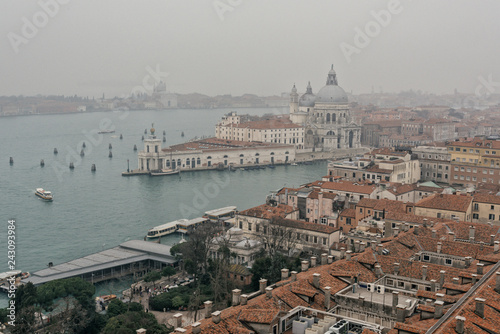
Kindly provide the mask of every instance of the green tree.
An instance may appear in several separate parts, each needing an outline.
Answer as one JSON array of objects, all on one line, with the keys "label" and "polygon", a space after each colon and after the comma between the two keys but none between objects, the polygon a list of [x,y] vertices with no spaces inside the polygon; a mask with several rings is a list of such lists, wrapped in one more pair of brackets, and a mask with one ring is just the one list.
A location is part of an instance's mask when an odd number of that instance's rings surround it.
[{"label": "green tree", "polygon": [[148,273],[143,277],[143,278],[145,282],[153,282],[153,287],[155,287],[156,281],[160,280],[161,278],[162,277],[160,272],[156,271],[152,271]]},{"label": "green tree", "polygon": [[119,315],[110,319],[100,334],[135,334],[137,328],[142,328],[146,329],[148,334],[167,334],[172,332],[173,328],[168,328],[164,325],[159,325],[153,314],[142,312],[127,312],[127,313]]},{"label": "green tree", "polygon": [[120,300],[118,299],[113,299],[109,304],[107,309],[107,313],[110,318],[127,312],[127,305]]},{"label": "green tree", "polygon": [[170,276],[172,276],[176,274],[176,270],[171,266],[167,266],[162,270],[161,275],[164,277],[170,278]]},{"label": "green tree", "polygon": [[182,297],[181,296],[177,296],[172,299],[172,305],[174,308],[178,308],[184,305],[184,301]]}]

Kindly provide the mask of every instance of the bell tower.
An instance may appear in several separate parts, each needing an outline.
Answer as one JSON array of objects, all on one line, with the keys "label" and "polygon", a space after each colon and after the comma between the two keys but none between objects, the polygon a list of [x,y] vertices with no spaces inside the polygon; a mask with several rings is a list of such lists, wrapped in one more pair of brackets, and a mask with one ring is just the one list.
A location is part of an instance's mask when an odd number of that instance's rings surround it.
[{"label": "bell tower", "polygon": [[290,114],[294,114],[298,112],[299,101],[299,97],[295,85],[295,83],[291,91],[290,98]]}]

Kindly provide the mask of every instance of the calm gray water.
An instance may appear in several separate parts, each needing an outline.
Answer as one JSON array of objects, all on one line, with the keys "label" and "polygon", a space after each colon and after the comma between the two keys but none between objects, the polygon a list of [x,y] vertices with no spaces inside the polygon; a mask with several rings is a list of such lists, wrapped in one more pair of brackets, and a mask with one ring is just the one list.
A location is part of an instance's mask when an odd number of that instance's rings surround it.
[{"label": "calm gray water", "polygon": [[[295,166],[280,166],[274,169],[228,172],[207,171],[199,172],[183,172],[180,176],[154,177],[144,176],[122,177],[121,172],[127,170],[127,158],[131,168],[137,168],[137,154],[132,150],[135,143],[142,150],[141,137],[153,122],[158,134],[167,133],[167,145],[178,143],[197,136],[213,134],[215,124],[227,110],[172,110],[168,111],[137,111],[126,113],[105,112],[80,114],[13,117],[0,118],[0,188],[3,198],[0,208],[0,253],[5,258],[0,261],[0,272],[7,271],[7,219],[16,218],[16,269],[31,272],[45,268],[49,262],[57,264],[113,247],[129,239],[142,239],[149,228],[175,219],[200,217],[207,210],[235,204],[241,210],[263,203],[268,192],[284,186],[296,186],[326,175],[326,163]],[[38,186],[54,192],[54,202],[44,202],[33,194]],[[260,114],[286,112],[286,110],[266,109],[242,109],[240,113]],[[115,134],[96,135],[99,128],[115,127]],[[177,235],[161,242],[171,244],[179,240]],[[86,142],[85,156],[80,158],[81,143]],[[110,142],[112,146],[113,158],[108,158]],[[67,164],[74,161],[75,169],[70,171]],[[97,172],[91,173],[91,164],[96,164]],[[10,167],[9,159],[12,155],[15,163]],[[40,159],[45,159],[45,167],[40,167]],[[52,154],[55,147],[60,151],[58,155]],[[5,301],[2,295],[0,305]],[[183,130],[185,137],[180,137]]]}]

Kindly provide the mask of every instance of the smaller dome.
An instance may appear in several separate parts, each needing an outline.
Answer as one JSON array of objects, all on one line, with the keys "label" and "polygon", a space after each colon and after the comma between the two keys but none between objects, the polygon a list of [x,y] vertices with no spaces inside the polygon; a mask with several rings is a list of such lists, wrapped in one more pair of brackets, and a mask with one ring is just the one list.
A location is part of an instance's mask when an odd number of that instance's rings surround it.
[{"label": "smaller dome", "polygon": [[154,135],[155,131],[155,128],[153,127],[150,129],[151,135]]},{"label": "smaller dome", "polygon": [[316,96],[313,94],[306,93],[302,95],[299,100],[299,106],[308,107],[314,107]]}]

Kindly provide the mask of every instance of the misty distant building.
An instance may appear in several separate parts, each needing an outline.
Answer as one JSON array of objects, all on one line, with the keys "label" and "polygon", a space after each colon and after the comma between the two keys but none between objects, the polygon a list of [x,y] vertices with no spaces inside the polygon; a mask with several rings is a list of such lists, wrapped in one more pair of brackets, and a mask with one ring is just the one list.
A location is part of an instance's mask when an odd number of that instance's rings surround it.
[{"label": "misty distant building", "polygon": [[316,151],[334,151],[338,149],[353,149],[360,148],[361,127],[354,122],[349,108],[347,95],[343,89],[338,85],[336,73],[332,68],[328,73],[326,85],[319,90],[317,94],[313,94],[310,82],[307,87],[306,93],[299,98],[295,84],[293,87],[290,96],[290,118],[293,123],[304,126],[305,130],[304,147]]},{"label": "misty distant building", "polygon": [[154,89],[152,96],[153,99],[155,104],[156,104],[156,108],[162,109],[169,108],[177,108],[177,94],[169,92],[166,90],[166,86],[165,82],[161,81],[160,82]]}]

